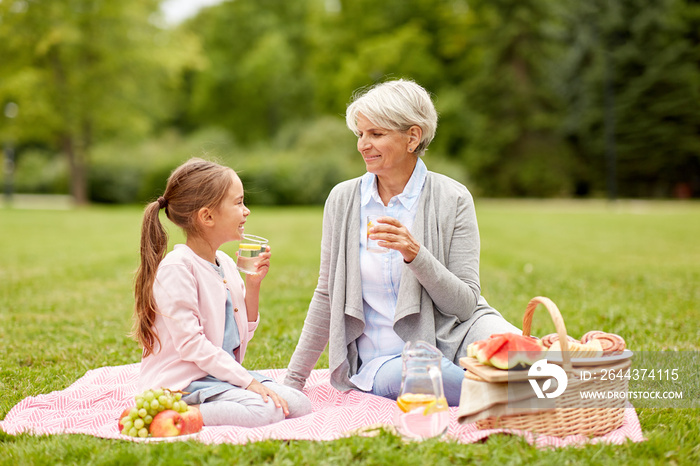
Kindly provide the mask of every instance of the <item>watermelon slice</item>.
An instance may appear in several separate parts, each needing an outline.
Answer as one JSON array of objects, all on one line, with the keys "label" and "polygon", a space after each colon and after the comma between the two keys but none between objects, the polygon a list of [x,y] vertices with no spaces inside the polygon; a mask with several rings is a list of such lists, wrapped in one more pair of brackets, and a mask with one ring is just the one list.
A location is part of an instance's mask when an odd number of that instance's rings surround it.
[{"label": "watermelon slice", "polygon": [[499,346],[498,350],[491,354],[489,360],[490,364],[497,368],[506,370],[518,367],[527,368],[543,357],[546,350],[539,340],[526,336],[519,335],[512,333],[506,333],[501,336],[507,341]]},{"label": "watermelon slice", "polygon": [[471,343],[467,347],[467,357],[477,358],[478,351],[488,344],[492,338],[499,336],[499,334],[493,334],[487,339],[481,340]]},{"label": "watermelon slice", "polygon": [[476,355],[479,349],[489,341],[487,340],[480,340],[469,344],[467,348],[467,356],[470,357],[474,358],[478,357]]},{"label": "watermelon slice", "polygon": [[501,349],[508,341],[507,337],[501,334],[492,335],[489,339],[485,340],[485,343],[478,348],[476,355],[477,360],[483,364],[492,365],[490,361],[493,355]]}]

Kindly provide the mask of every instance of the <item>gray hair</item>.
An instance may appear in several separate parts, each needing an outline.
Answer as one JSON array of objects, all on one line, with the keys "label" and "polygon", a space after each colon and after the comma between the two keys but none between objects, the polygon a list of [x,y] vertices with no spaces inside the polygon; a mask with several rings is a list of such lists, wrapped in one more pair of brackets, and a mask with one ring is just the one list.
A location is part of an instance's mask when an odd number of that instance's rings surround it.
[{"label": "gray hair", "polygon": [[346,111],[346,124],[351,131],[359,136],[357,126],[358,115],[361,114],[375,124],[386,129],[401,131],[406,131],[413,125],[419,126],[422,131],[421,141],[415,150],[416,155],[422,156],[435,135],[438,116],[430,96],[426,90],[415,82],[408,80],[399,79],[382,83],[374,86],[365,91],[361,91],[355,94]]}]

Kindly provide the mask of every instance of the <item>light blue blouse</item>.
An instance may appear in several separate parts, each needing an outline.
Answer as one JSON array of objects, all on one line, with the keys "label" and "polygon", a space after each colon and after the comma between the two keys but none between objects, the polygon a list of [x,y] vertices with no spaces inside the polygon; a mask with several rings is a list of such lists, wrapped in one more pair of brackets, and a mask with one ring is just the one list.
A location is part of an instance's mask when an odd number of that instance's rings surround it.
[{"label": "light blue blouse", "polygon": [[[361,228],[360,237],[360,265],[365,326],[363,334],[356,340],[361,364],[357,374],[350,379],[359,389],[367,391],[372,389],[375,375],[383,363],[400,355],[405,343],[396,333],[393,328],[399,286],[404,265],[402,254],[393,250],[387,253],[374,253],[366,250],[366,228]],[[419,199],[427,174],[427,167],[419,157],[416,166],[403,192],[393,197],[385,207],[378,193],[376,175],[367,172],[361,179],[361,206],[360,210],[361,218],[365,219],[367,215],[377,215],[393,217],[400,221],[407,229],[411,230],[415,217]],[[366,226],[364,219],[360,224]]]}]

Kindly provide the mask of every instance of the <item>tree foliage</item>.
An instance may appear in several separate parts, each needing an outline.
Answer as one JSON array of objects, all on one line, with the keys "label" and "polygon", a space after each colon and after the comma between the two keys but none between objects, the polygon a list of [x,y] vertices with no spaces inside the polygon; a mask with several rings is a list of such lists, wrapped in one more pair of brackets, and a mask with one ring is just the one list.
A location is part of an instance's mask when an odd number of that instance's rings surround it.
[{"label": "tree foliage", "polygon": [[1,53],[0,74],[5,77],[0,85],[0,101],[14,101],[20,108],[15,127],[21,128],[15,136],[19,141],[49,145],[63,152],[68,159],[71,172],[71,190],[78,203],[86,203],[90,152],[95,141],[138,134],[147,134],[170,114],[167,95],[176,88],[180,69],[186,63],[190,63],[195,43],[185,37],[176,42],[170,31],[159,26],[157,0],[122,0],[118,1],[82,0],[5,0],[0,3],[0,35]]},{"label": "tree foliage", "polygon": [[[614,150],[620,191],[627,196],[652,196],[687,193],[691,186],[697,191],[700,181],[700,51],[698,39],[700,4],[680,0],[622,0],[614,2],[599,0],[585,3],[571,2],[566,23],[569,34],[565,41],[572,44],[568,52],[563,77],[572,84],[561,88],[565,90],[570,110],[565,128],[567,135],[576,147],[579,160],[590,165],[590,170],[581,182],[600,191],[601,174],[610,162],[604,155]],[[605,138],[606,125],[613,134]]]},{"label": "tree foliage", "polygon": [[209,125],[222,127],[230,131],[239,141],[248,142],[270,139],[279,131],[285,122],[309,116],[312,92],[306,62],[308,51],[305,29],[308,6],[306,1],[284,2],[273,0],[251,1],[245,0],[225,3],[215,8],[207,9],[189,25],[188,29],[201,37],[208,63],[206,68],[192,77],[191,99],[186,108],[188,126],[192,128]]},{"label": "tree foliage", "polygon": [[342,114],[353,91],[386,79],[402,77],[412,78],[433,92],[440,115],[439,131],[431,152],[462,161],[478,193],[505,196],[537,196],[603,194],[609,188],[604,181],[614,175],[621,194],[629,196],[669,196],[680,183],[700,191],[698,155],[698,99],[700,72],[698,66],[697,3],[680,0],[599,0],[591,2],[540,0],[390,0],[378,3],[369,0],[335,1],[307,0],[294,2],[238,0],[208,10],[187,27],[201,32],[212,66],[194,78],[193,121],[224,125],[242,141],[271,137],[291,120]]},{"label": "tree foliage", "polygon": [[[346,106],[355,91],[387,79],[410,78],[432,92],[441,120],[427,160],[446,160],[466,171],[470,188],[477,194],[493,196],[700,196],[700,3],[690,0],[401,0],[229,0],[201,11],[196,17],[176,27],[164,27],[157,12],[158,0],[91,1],[87,0],[1,0],[0,5],[0,49],[2,53],[0,99],[20,103],[20,119],[0,129],[2,135],[65,151],[85,166],[90,145],[140,134],[157,139],[160,130],[171,126],[186,135],[217,128],[229,134],[236,148],[263,155],[280,167],[265,171],[253,163],[254,184],[292,174],[295,161],[322,166],[324,156],[343,160],[355,147],[329,148],[305,143],[309,133],[334,128],[315,137],[330,139],[330,147],[349,143],[335,133]],[[293,197],[316,202],[324,195],[321,191]],[[336,181],[326,176],[340,170],[328,169],[319,190]],[[111,172],[103,167],[101,178]]]},{"label": "tree foliage", "polygon": [[517,196],[545,196],[570,194],[574,168],[569,147],[559,134],[558,125],[565,110],[555,92],[556,59],[561,47],[554,36],[558,30],[555,5],[547,0],[476,0],[471,2],[473,17],[468,51],[470,75],[461,85],[464,95],[464,104],[472,113],[469,139],[461,153],[471,173],[479,174],[480,188],[492,195]]}]

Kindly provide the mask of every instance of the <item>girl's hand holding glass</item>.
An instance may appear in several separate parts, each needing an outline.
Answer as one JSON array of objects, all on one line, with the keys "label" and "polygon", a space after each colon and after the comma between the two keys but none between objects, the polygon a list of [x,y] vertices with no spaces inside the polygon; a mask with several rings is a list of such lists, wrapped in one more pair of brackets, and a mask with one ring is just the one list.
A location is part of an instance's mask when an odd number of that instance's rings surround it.
[{"label": "girl's hand holding glass", "polygon": [[237,264],[238,270],[247,274],[259,277],[260,279],[264,278],[269,268],[271,254],[267,239],[258,236],[250,235],[243,235],[243,239],[241,240],[237,254]]},{"label": "girl's hand holding glass", "polygon": [[265,277],[269,270],[270,265],[271,253],[271,249],[269,245],[265,245],[265,252],[262,252],[255,258],[251,268],[254,271],[251,273],[246,271],[246,283],[255,282],[260,282]]}]

